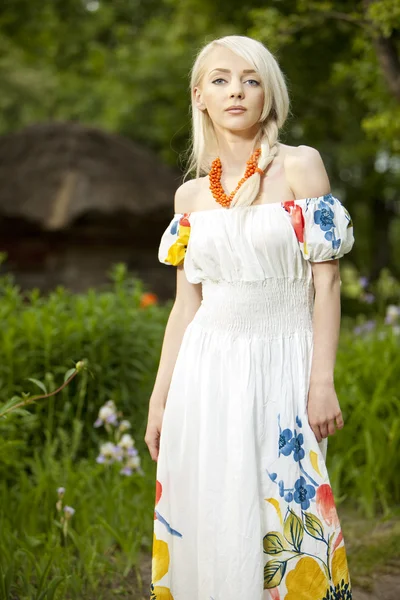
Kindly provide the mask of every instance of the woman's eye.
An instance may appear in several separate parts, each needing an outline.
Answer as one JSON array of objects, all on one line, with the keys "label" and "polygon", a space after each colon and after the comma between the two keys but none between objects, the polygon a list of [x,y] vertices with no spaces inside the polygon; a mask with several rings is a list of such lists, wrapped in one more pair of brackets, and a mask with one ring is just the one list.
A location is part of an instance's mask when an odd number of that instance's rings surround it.
[{"label": "woman's eye", "polygon": [[[246,81],[247,83],[251,83],[253,87],[254,86],[258,86],[261,84],[256,80],[251,79]],[[220,82],[226,82],[226,80],[222,78],[218,78],[212,81],[213,84]]]}]

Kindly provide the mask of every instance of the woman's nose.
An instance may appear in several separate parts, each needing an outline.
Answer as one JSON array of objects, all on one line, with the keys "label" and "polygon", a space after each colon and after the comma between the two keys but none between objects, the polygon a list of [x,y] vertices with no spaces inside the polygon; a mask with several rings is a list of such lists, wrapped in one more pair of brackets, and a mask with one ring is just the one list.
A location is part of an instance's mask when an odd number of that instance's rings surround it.
[{"label": "woman's nose", "polygon": [[230,98],[234,97],[243,98],[244,96],[244,92],[243,87],[241,82],[232,81],[231,85],[230,94]]}]

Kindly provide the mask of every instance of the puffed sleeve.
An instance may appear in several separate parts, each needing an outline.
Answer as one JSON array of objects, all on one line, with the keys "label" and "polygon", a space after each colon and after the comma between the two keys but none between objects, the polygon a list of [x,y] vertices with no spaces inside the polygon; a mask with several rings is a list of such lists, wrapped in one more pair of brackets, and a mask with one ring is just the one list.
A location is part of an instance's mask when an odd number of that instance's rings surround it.
[{"label": "puffed sleeve", "polygon": [[323,196],[312,198],[306,198],[304,202],[296,205],[296,201],[289,202],[285,207],[291,215],[293,224],[303,258],[312,262],[321,262],[341,258],[352,249],[355,240],[354,236],[352,219],[348,211],[336,197],[330,193]]},{"label": "puffed sleeve", "polygon": [[161,263],[169,265],[177,266],[183,263],[190,235],[190,230],[189,213],[175,213],[171,221],[161,237],[158,253],[158,258]]}]

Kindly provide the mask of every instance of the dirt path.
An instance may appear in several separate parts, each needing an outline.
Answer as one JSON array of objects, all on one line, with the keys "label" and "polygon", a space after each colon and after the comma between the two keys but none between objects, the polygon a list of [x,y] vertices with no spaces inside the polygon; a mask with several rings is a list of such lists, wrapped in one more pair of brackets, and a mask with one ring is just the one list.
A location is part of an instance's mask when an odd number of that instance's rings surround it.
[{"label": "dirt path", "polygon": [[354,588],[353,593],[353,600],[400,600],[400,573],[396,574],[384,574],[379,576],[377,575],[374,576],[375,583],[373,585],[372,591],[367,591],[358,587]]}]

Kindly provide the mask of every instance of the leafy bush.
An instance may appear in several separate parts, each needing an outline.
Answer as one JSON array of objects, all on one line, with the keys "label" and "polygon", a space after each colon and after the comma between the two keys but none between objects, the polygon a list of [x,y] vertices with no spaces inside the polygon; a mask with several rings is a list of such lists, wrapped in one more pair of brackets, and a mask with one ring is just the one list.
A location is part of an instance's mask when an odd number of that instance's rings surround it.
[{"label": "leafy bush", "polygon": [[168,306],[162,308],[144,291],[142,281],[133,278],[127,279],[125,265],[116,265],[111,274],[113,288],[102,291],[90,290],[84,294],[74,294],[60,287],[47,296],[42,296],[37,289],[23,294],[10,277],[0,278],[0,317],[2,324],[0,331],[0,398],[6,399],[30,390],[34,385],[29,379],[42,380],[50,391],[55,389],[55,381],[78,360],[85,358],[90,366],[78,384],[74,381],[57,396],[37,406],[32,416],[24,421],[24,426],[18,429],[18,435],[13,436],[8,425],[0,424],[0,434],[18,438],[18,448],[43,446],[44,430],[52,439],[57,426],[68,430],[74,419],[82,422],[86,433],[79,450],[83,457],[97,441],[97,435],[92,426],[101,405],[111,398],[126,415],[135,415],[131,426],[142,442],[147,419],[148,403],[158,363],[165,326],[168,315]]}]

